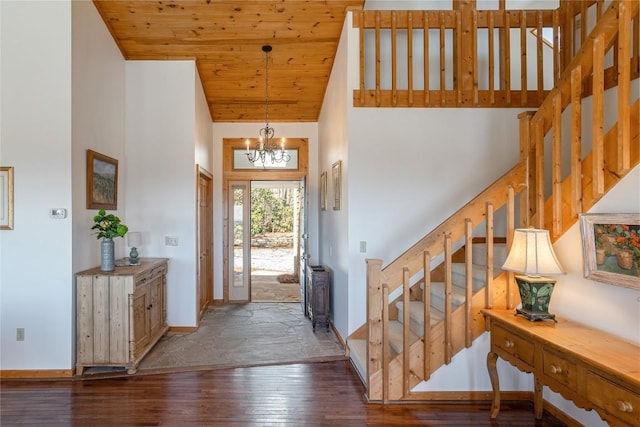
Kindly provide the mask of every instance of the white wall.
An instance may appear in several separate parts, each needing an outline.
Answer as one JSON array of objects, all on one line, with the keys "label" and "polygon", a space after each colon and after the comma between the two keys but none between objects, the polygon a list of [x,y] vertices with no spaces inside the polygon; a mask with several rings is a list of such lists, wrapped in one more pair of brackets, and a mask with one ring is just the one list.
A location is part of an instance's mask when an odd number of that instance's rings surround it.
[{"label": "white wall", "polygon": [[[42,369],[69,369],[72,365],[73,330],[72,213],[72,171],[71,26],[72,13],[70,1],[1,1],[0,5],[1,15],[0,33],[1,57],[0,66],[1,96],[0,165],[14,167],[14,230],[0,230],[0,370],[13,370],[35,367]],[[66,208],[69,214],[65,220],[49,219],[49,208]],[[16,328],[25,328],[25,341],[16,342]]]},{"label": "white wall", "polygon": [[[214,186],[213,209],[214,247],[213,251],[214,279],[214,299],[222,299],[223,293],[223,267],[222,263],[223,255],[222,245],[223,237],[223,195],[222,191],[223,179],[222,147],[224,138],[238,138],[257,137],[259,129],[264,127],[264,123],[213,123],[213,164]],[[308,231],[309,235],[308,246],[309,262],[315,262],[319,259],[318,250],[319,245],[318,224],[318,179],[319,174],[315,160],[318,155],[318,123],[270,123],[276,133],[276,137],[293,138],[308,138],[309,166],[307,186],[308,202]]]},{"label": "white wall", "polygon": [[[72,77],[72,110],[73,148],[72,152],[73,236],[73,271],[78,272],[98,265],[100,261],[100,244],[91,228],[97,209],[86,209],[86,150],[90,149],[118,160],[118,210],[108,212],[116,214],[126,223],[125,212],[126,176],[125,143],[125,61],[92,2],[82,2],[74,1],[72,5]],[[116,247],[116,258],[126,256],[125,239],[114,239]]]},{"label": "white wall", "polygon": [[195,163],[199,165],[206,170],[211,173],[213,169],[213,145],[212,147],[213,135],[212,122],[207,101],[199,74],[196,67],[195,72],[195,128]]},{"label": "white wall", "polygon": [[[345,341],[349,333],[349,316],[351,293],[349,282],[348,214],[349,210],[349,157],[348,159],[350,109],[352,93],[348,84],[349,78],[354,72],[354,61],[349,61],[358,50],[355,40],[347,36],[352,26],[352,15],[349,13],[345,22],[319,118],[318,133],[319,141],[318,162],[318,173],[327,172],[327,209],[320,212],[319,223],[320,239],[320,263],[331,268],[331,310],[332,320],[338,332]],[[332,165],[338,161],[342,161],[342,189],[341,210],[333,210],[334,192],[332,186]]]},{"label": "white wall", "polygon": [[[197,325],[196,289],[196,173],[194,164],[196,141],[196,73],[194,61],[129,61],[126,65],[126,106],[127,116],[126,139],[127,182],[126,203],[126,220],[130,230],[142,232],[143,244],[138,250],[141,257],[165,257],[170,259],[167,280],[168,325],[188,327]],[[174,236],[178,238],[178,246],[165,246],[165,236]]]}]

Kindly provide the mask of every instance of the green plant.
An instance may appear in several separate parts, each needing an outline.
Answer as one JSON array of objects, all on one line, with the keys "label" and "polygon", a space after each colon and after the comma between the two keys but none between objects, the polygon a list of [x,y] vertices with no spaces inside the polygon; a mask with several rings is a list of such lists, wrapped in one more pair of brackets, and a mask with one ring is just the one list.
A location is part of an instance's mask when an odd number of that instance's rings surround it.
[{"label": "green plant", "polygon": [[105,210],[101,209],[93,218],[94,224],[91,228],[93,230],[97,230],[96,234],[98,239],[105,238],[123,237],[127,233],[128,229],[127,225],[122,224],[120,219],[118,216],[111,214],[106,214]]}]

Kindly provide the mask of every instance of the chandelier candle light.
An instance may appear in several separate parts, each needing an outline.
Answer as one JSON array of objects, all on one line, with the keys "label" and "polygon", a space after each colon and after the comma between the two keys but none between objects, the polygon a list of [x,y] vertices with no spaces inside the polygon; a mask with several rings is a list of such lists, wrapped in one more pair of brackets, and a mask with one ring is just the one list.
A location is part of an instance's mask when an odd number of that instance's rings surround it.
[{"label": "chandelier candle light", "polygon": [[552,275],[565,274],[554,253],[550,240],[548,230],[530,228],[526,229],[515,229],[513,241],[508,257],[501,269],[518,273],[515,277],[522,303],[522,308],[516,309],[516,314],[522,315],[531,321],[550,319],[555,320],[555,315],[548,313],[548,307],[556,280],[541,275]]},{"label": "chandelier candle light", "polygon": [[262,162],[263,168],[268,160],[272,164],[286,162],[290,161],[290,156],[285,149],[285,139],[282,138],[279,148],[277,143],[273,141],[275,130],[269,126],[269,76],[268,72],[269,54],[272,49],[272,45],[263,45],[262,49],[266,57],[265,66],[266,118],[266,123],[265,127],[260,129],[259,133],[260,137],[254,148],[251,151],[249,139],[246,142],[246,155],[250,163]]}]

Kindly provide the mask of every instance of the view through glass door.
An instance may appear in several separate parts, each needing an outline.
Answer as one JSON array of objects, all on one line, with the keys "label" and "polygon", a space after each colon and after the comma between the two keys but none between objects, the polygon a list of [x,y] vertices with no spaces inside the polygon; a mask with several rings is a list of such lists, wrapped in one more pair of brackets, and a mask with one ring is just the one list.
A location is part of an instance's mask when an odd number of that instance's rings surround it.
[{"label": "view through glass door", "polygon": [[299,302],[301,293],[297,265],[300,258],[300,220],[303,209],[302,197],[303,192],[299,181],[251,181],[251,221],[250,274],[251,302]]}]

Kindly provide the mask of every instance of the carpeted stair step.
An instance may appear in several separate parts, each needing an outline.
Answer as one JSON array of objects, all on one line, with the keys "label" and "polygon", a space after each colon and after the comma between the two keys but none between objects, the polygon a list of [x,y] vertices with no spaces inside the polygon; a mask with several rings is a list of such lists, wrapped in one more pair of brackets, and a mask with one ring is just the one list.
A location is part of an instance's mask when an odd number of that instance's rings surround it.
[{"label": "carpeted stair step", "polygon": [[[423,336],[424,328],[423,324],[424,314],[424,305],[422,301],[410,301],[410,327],[412,332],[419,336]],[[432,327],[444,318],[443,312],[433,308],[433,303],[432,305],[430,321]],[[396,307],[398,310],[398,314],[399,322],[402,323],[404,307],[402,301],[396,302]]]},{"label": "carpeted stair step", "polygon": [[[389,342],[391,347],[396,353],[400,354],[403,350],[403,325],[400,321],[394,320],[389,320]],[[415,342],[419,337],[412,331],[410,331],[410,343]]]}]

